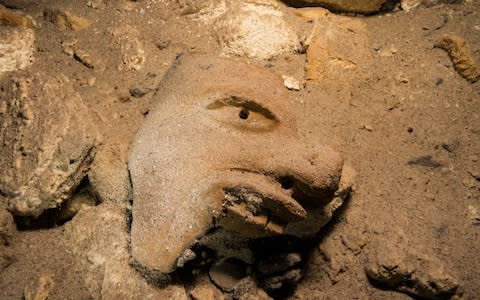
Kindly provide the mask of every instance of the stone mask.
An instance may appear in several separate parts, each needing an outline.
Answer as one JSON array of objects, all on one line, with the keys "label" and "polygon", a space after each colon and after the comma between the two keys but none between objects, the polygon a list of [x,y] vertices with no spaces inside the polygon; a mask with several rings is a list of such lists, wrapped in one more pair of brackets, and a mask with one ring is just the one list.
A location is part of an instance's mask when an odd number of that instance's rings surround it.
[{"label": "stone mask", "polygon": [[204,56],[188,57],[179,57],[165,76],[156,96],[157,105],[149,113],[137,134],[131,147],[128,164],[133,188],[133,199],[131,233],[131,256],[137,266],[164,274],[173,272],[186,251],[210,232],[220,228],[240,237],[251,239],[281,235],[290,235],[302,238],[312,236],[331,218],[333,211],[339,207],[350,190],[341,155],[330,147],[308,144],[298,134],[293,111],[294,104],[280,76],[260,67],[248,64],[244,61]]}]

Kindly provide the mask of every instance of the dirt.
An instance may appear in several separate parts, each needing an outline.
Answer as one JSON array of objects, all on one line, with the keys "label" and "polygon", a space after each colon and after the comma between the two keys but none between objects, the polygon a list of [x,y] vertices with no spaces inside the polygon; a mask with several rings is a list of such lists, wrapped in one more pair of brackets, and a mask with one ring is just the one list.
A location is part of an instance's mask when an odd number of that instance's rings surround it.
[{"label": "dirt", "polygon": [[[480,245],[480,82],[463,77],[450,53],[436,46],[444,35],[454,36],[469,48],[459,52],[469,57],[461,62],[474,65],[466,68],[478,70],[480,61],[480,2],[474,0],[463,3],[416,7],[408,12],[397,9],[368,16],[348,16],[362,22],[362,30],[351,29],[353,46],[346,40],[333,41],[331,47],[344,56],[353,55],[356,65],[344,64],[342,68],[328,71],[306,81],[307,51],[287,52],[266,60],[250,60],[280,74],[292,76],[302,83],[299,91],[289,91],[297,101],[292,113],[296,114],[300,134],[307,140],[330,145],[341,151],[348,162],[357,172],[353,193],[308,250],[308,259],[304,264],[301,281],[288,292],[288,299],[477,299],[480,292],[480,260],[478,256]],[[30,67],[1,76],[31,76],[45,80],[61,74],[65,75],[91,111],[91,116],[104,137],[96,155],[108,162],[114,156],[123,157],[125,149],[155,101],[155,88],[178,54],[189,52],[219,55],[222,51],[211,26],[194,18],[196,10],[189,11],[181,4],[186,1],[58,1],[0,0],[1,5],[31,16],[35,22],[35,61]],[[102,285],[102,277],[85,282],[88,272],[77,264],[78,256],[64,241],[66,230],[83,230],[92,224],[73,220],[44,226],[17,224],[6,210],[8,195],[0,193],[0,298],[69,299],[92,299],[92,285]],[[314,19],[300,17],[292,10],[288,18],[299,34],[309,35],[315,23]],[[61,27],[49,17],[57,9],[64,10],[75,16],[73,25],[63,19]],[[331,15],[332,26],[346,22]],[[124,183],[114,178],[116,172],[104,172],[112,175],[112,185]],[[187,290],[201,291],[186,283]],[[122,168],[122,163],[113,162],[114,168]]]}]

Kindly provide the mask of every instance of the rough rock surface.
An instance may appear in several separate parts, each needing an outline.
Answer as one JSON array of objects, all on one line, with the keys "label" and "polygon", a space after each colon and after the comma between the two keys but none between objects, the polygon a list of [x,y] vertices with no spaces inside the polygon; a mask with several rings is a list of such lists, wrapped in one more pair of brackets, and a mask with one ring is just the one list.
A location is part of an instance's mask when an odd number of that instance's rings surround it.
[{"label": "rough rock surface", "polygon": [[68,11],[63,9],[46,9],[44,15],[47,20],[51,22],[57,26],[61,29],[66,30],[72,30],[77,31],[85,29],[90,26],[92,22],[85,18],[80,16],[75,15]]},{"label": "rough rock surface", "polygon": [[471,51],[465,40],[459,37],[454,35],[449,35],[447,34],[442,36],[440,40],[434,45],[437,47],[443,49],[447,52],[451,59],[454,65],[456,71],[463,77],[470,82],[474,83],[480,79],[480,66],[475,60],[472,55]]},{"label": "rough rock surface", "polygon": [[272,5],[272,1],[231,1],[228,5],[228,10],[215,20],[214,27],[215,25],[217,39],[222,47],[224,54],[229,55],[245,56],[250,58],[261,59],[270,59],[284,53],[292,53],[300,49],[300,42],[293,28],[286,20],[283,15],[284,13],[278,6]]},{"label": "rough rock surface", "polygon": [[291,0],[286,0],[284,1],[293,5],[298,6],[305,3],[308,5],[317,6],[321,6],[335,11],[355,13],[370,14],[378,12],[383,4],[387,1],[385,0],[303,0],[299,1]]},{"label": "rough rock surface", "polygon": [[0,25],[0,77],[6,72],[25,69],[33,63],[34,46],[35,36],[33,30],[22,26],[4,26]]},{"label": "rough rock surface", "polygon": [[86,175],[95,153],[96,144],[99,142],[97,129],[91,121],[89,111],[78,94],[74,91],[72,84],[65,76],[61,75],[44,81],[40,74],[35,79],[28,77],[7,77],[1,82],[0,111],[0,135],[3,142],[0,146],[1,151],[0,166],[5,171],[0,181],[0,191],[9,198],[9,210],[16,215],[27,216],[38,216],[48,209],[59,207],[72,193]]},{"label": "rough rock surface", "polygon": [[[343,159],[338,152],[327,146],[309,144],[297,135],[295,117],[289,110],[291,100],[280,76],[254,65],[249,65],[240,60],[231,60],[205,56],[178,58],[162,84],[158,96],[158,106],[150,112],[133,142],[129,158],[129,167],[133,188],[133,203],[131,236],[132,258],[142,267],[162,273],[170,273],[176,269],[181,255],[208,233],[221,228],[247,238],[286,235],[305,237],[313,236],[330,220],[334,211],[339,208],[350,191],[353,172],[348,168],[343,168]],[[263,145],[269,145],[268,149],[258,150]],[[196,78],[190,74],[200,74]]]},{"label": "rough rock surface", "polygon": [[76,268],[85,274],[83,281],[93,299],[136,299],[140,294],[142,299],[160,299],[187,300],[188,298],[183,287],[179,285],[172,285],[164,289],[159,289],[150,284],[133,268],[129,265],[128,240],[127,226],[124,206],[116,203],[107,202],[95,207],[86,207],[79,212],[73,221],[65,225],[64,238],[64,243],[68,251],[76,257]]},{"label": "rough rock surface", "polygon": [[369,261],[365,269],[367,275],[376,282],[384,285],[389,288],[423,299],[461,299],[463,292],[458,282],[445,268],[441,261],[427,254],[423,251],[419,252],[408,245],[406,239],[401,236],[391,236],[389,240],[382,241],[375,245],[375,251],[371,253]]},{"label": "rough rock surface", "polygon": [[362,69],[371,55],[371,50],[367,28],[365,23],[360,19],[335,15],[324,9],[318,8],[306,8],[304,9],[299,9],[297,13],[305,19],[310,20],[314,23],[314,27],[306,42],[308,46],[306,56],[307,56],[306,75],[306,79],[316,81],[335,80],[341,77],[345,77],[355,75]]},{"label": "rough rock surface", "polygon": [[33,18],[27,15],[22,14],[15,11],[13,11],[0,4],[0,26],[8,25],[9,26],[21,26],[29,28],[33,28],[34,24]]}]

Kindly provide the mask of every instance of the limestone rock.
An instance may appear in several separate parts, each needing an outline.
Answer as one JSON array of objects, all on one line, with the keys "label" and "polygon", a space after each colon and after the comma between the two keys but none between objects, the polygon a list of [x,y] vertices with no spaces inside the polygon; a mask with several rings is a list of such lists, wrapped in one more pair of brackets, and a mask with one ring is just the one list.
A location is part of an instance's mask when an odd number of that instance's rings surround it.
[{"label": "limestone rock", "polygon": [[33,30],[22,26],[0,26],[0,77],[6,72],[25,69],[33,63],[34,46],[35,36]]},{"label": "limestone rock", "polygon": [[101,201],[111,201],[126,204],[131,190],[127,165],[127,157],[128,145],[110,144],[106,144],[100,148],[97,154],[89,172],[89,179],[95,193],[100,197]]},{"label": "limestone rock", "polygon": [[4,171],[0,183],[0,189],[9,199],[9,210],[16,215],[37,217],[47,209],[59,207],[71,194],[85,176],[95,153],[96,145],[99,141],[99,134],[94,124],[90,118],[89,111],[78,94],[74,90],[71,82],[63,75],[43,81],[41,75],[36,75],[35,79],[22,77],[14,77],[6,78],[1,82],[0,109],[0,135],[3,142],[0,146],[1,153],[0,162],[0,168]]},{"label": "limestone rock", "polygon": [[400,3],[402,10],[407,11],[407,12],[413,9],[418,8],[423,8],[430,7],[443,4],[455,4],[466,3],[469,1],[467,0],[401,0]]},{"label": "limestone rock", "polygon": [[442,36],[440,40],[434,45],[437,47],[443,49],[447,52],[451,59],[456,71],[464,78],[469,82],[474,83],[480,79],[480,65],[476,62],[471,53],[470,48],[464,39],[454,35],[447,34]]},{"label": "limestone rock", "polygon": [[351,75],[355,75],[358,69],[370,56],[370,51],[368,34],[365,23],[361,20],[356,18],[333,15],[322,9],[302,9],[297,12],[305,18],[313,21],[315,25],[313,31],[306,41],[308,46],[307,53],[306,78],[309,80],[323,80],[330,79],[337,80]]},{"label": "limestone rock", "polygon": [[200,287],[196,287],[190,292],[190,296],[191,296],[193,300],[223,300],[225,299],[222,293],[217,289],[213,286],[207,286],[209,287],[203,286],[198,286]]},{"label": "limestone rock", "polygon": [[232,259],[227,259],[217,263],[210,268],[209,273],[211,280],[225,292],[232,292],[238,281],[247,276],[246,275],[246,267],[244,263],[240,261]]},{"label": "limestone rock", "polygon": [[233,294],[233,299],[244,300],[273,300],[265,291],[258,287],[252,277],[245,277],[237,283],[234,289]]},{"label": "limestone rock", "polygon": [[122,63],[118,67],[119,70],[133,70],[137,71],[141,69],[145,63],[146,60],[144,46],[140,39],[140,35],[139,31],[132,27],[128,25],[124,25],[113,30],[110,32],[113,34],[115,43],[120,46],[120,49],[122,57]]},{"label": "limestone rock", "polygon": [[440,261],[433,257],[416,251],[407,246],[404,239],[390,236],[388,240],[379,242],[374,248],[375,250],[370,253],[369,262],[365,269],[366,273],[372,280],[392,289],[423,299],[456,299],[462,295],[461,287],[456,279],[448,272]]},{"label": "limestone rock", "polygon": [[283,11],[277,7],[264,3],[267,1],[254,1],[246,2],[234,1],[229,4],[227,12],[215,20],[215,25],[216,36],[223,49],[223,53],[227,55],[233,55],[244,56],[256,59],[269,59],[284,53],[290,53],[300,49],[300,42],[293,28],[286,22]]},{"label": "limestone rock", "polygon": [[188,300],[184,287],[177,285],[173,285],[160,289],[152,285],[129,265],[127,222],[124,206],[111,202],[107,202],[95,207],[86,207],[77,214],[74,219],[65,225],[64,238],[65,248],[77,258],[73,263],[76,270],[84,274],[83,280],[93,299],[161,299]]},{"label": "limestone rock", "polygon": [[38,278],[38,279],[36,283],[26,287],[24,291],[24,299],[27,300],[44,300],[48,299],[50,293],[54,286],[54,282],[51,275],[43,275]]},{"label": "limestone rock", "polygon": [[90,26],[92,22],[84,17],[78,16],[66,10],[62,9],[45,9],[44,15],[46,19],[54,24],[58,27],[63,30],[72,30],[77,31],[82,30]]},{"label": "limestone rock", "polygon": [[29,16],[10,10],[5,7],[1,5],[0,6],[0,26],[8,25],[9,26],[20,26],[29,28],[33,28],[34,27],[34,23],[33,19]]},{"label": "limestone rock", "polygon": [[387,1],[385,0],[301,0],[303,1],[288,0],[287,3],[292,4],[298,6],[303,3],[306,3],[313,6],[321,6],[330,9],[334,11],[355,13],[370,14],[378,12],[383,4]]}]

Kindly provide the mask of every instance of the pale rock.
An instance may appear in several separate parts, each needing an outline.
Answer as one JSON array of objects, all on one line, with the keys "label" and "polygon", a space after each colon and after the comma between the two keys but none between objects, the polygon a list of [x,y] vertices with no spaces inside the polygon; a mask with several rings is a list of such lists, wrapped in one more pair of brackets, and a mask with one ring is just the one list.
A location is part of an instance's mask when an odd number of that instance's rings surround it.
[{"label": "pale rock", "polygon": [[33,30],[22,26],[0,26],[0,77],[6,72],[21,70],[25,69],[31,65],[34,61],[33,54],[34,56],[34,47],[35,35]]},{"label": "pale rock", "polygon": [[194,289],[190,292],[190,296],[191,296],[193,300],[223,300],[226,298],[225,297],[221,291],[217,288],[210,282],[200,282],[195,285]]},{"label": "pale rock", "polygon": [[252,277],[249,276],[244,278],[237,283],[233,292],[233,298],[239,300],[272,300],[272,298],[262,289],[258,287],[256,283]]},{"label": "pale rock", "polygon": [[298,80],[291,76],[283,75],[282,74],[283,81],[284,79],[284,84],[287,89],[292,90],[299,91],[301,88],[301,86]]},{"label": "pale rock", "polygon": [[397,235],[389,235],[387,239],[377,242],[369,253],[368,263],[365,269],[366,273],[370,279],[390,289],[396,290],[423,299],[450,299],[462,296],[462,289],[457,281],[445,268],[444,264],[433,256],[429,255],[424,251],[420,251],[412,247],[406,239],[404,234]]},{"label": "pale rock", "polygon": [[286,22],[283,11],[274,5],[270,5],[271,2],[260,1],[240,2],[233,1],[228,4],[228,11],[216,19],[214,25],[216,37],[222,47],[224,55],[233,55],[244,56],[256,59],[270,59],[275,57],[284,53],[291,53],[300,49],[300,42],[292,26]]},{"label": "pale rock", "polygon": [[28,28],[33,28],[35,24],[35,23],[32,17],[27,15],[22,14],[18,12],[8,9],[2,5],[0,5],[0,26],[5,26],[3,25],[12,26],[20,26]]},{"label": "pale rock", "polygon": [[54,282],[51,275],[43,275],[38,278],[37,282],[33,284],[26,287],[25,286],[24,293],[24,299],[27,300],[47,300],[51,291],[54,287]]},{"label": "pale rock", "polygon": [[104,8],[105,6],[104,0],[88,0],[87,2],[87,6],[92,8],[95,9]]},{"label": "pale rock", "polygon": [[328,79],[337,81],[341,78],[348,76],[356,76],[356,72],[359,66],[366,63],[370,56],[369,35],[365,23],[360,19],[349,17],[334,15],[325,10],[316,8],[314,9],[302,9],[297,12],[299,15],[314,22],[314,27],[310,35],[305,42],[308,46],[307,51],[306,79],[316,81],[324,80]]},{"label": "pale rock", "polygon": [[[307,3],[313,6],[321,6],[330,9],[334,11],[347,12],[355,13],[370,14],[378,12],[386,0],[371,0],[367,1],[363,0],[303,0],[297,2],[297,6],[303,3]],[[289,3],[293,4],[297,1],[289,1]]]},{"label": "pale rock", "polygon": [[27,216],[38,216],[47,209],[59,207],[65,200],[69,199],[75,189],[86,175],[100,139],[98,131],[90,117],[90,112],[80,96],[75,91],[71,82],[63,75],[45,80],[41,74],[37,74],[34,78],[26,77],[9,77],[0,82],[0,136],[3,142],[0,146],[0,168],[4,170],[0,183],[0,190],[9,197],[8,207],[10,211],[16,215]]},{"label": "pale rock", "polygon": [[111,31],[114,37],[114,43],[120,47],[121,56],[122,63],[118,67],[119,70],[132,70],[137,71],[141,69],[144,65],[146,60],[144,46],[140,39],[140,35],[139,31],[129,25],[126,25],[116,28]]},{"label": "pale rock", "polygon": [[90,26],[92,22],[86,18],[75,15],[67,10],[61,9],[49,9],[51,8],[45,10],[44,15],[46,19],[54,24],[58,27],[63,30],[72,30],[77,31],[82,30]]},{"label": "pale rock", "polygon": [[451,4],[456,3],[458,4],[463,3],[467,3],[471,0],[401,0],[400,2],[400,6],[404,11],[408,12],[416,8],[426,8],[440,5],[445,4]]},{"label": "pale rock", "polygon": [[219,262],[215,264],[210,268],[209,273],[211,280],[225,292],[232,292],[238,281],[246,276],[246,267],[244,263],[238,260],[231,259],[227,259]]},{"label": "pale rock", "polygon": [[104,144],[99,150],[89,172],[89,177],[90,183],[96,193],[102,201],[110,201],[122,203],[127,203],[130,191],[130,187],[129,176],[127,166],[127,161],[128,145],[116,144]]},{"label": "pale rock", "polygon": [[210,22],[215,19],[224,14],[227,10],[227,4],[225,0],[216,1],[194,0],[177,0],[181,10],[181,15],[187,15],[193,19],[199,21]]},{"label": "pale rock", "polygon": [[76,258],[73,262],[75,269],[83,275],[84,283],[92,297],[96,299],[162,299],[185,300],[189,299],[183,287],[178,285],[172,284],[161,289],[149,284],[143,276],[129,265],[127,222],[124,206],[111,202],[107,202],[95,207],[86,207],[79,212],[72,221],[68,222],[65,226],[63,241],[67,250]]}]

